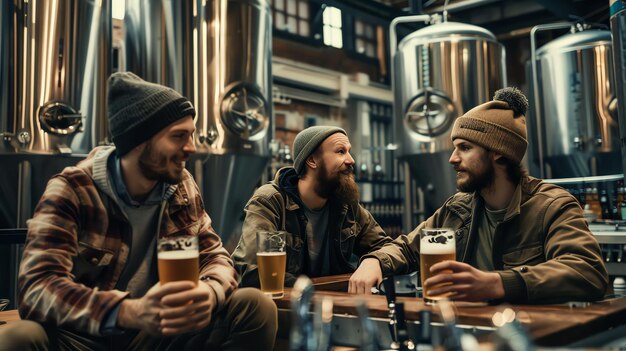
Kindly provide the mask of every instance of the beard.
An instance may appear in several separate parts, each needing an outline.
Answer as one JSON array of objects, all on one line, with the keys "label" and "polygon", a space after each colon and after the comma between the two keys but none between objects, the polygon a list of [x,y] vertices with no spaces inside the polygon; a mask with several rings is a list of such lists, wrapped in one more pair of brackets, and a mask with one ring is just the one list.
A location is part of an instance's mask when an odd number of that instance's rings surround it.
[{"label": "beard", "polygon": [[485,159],[482,163],[484,167],[476,172],[467,170],[464,171],[468,178],[464,181],[457,179],[457,188],[462,192],[472,192],[479,191],[486,188],[490,186],[494,183],[495,179],[495,169],[492,163]]},{"label": "beard", "polygon": [[184,160],[184,156],[179,158],[175,156],[169,157],[154,149],[151,141],[149,142],[142,152],[139,158],[139,167],[144,176],[149,179],[170,184],[177,184],[182,181],[183,173],[182,169],[177,168],[170,170],[167,166],[172,162],[179,161],[176,159]]},{"label": "beard", "polygon": [[354,176],[353,167],[349,166],[344,172],[339,172],[330,176],[324,163],[320,163],[319,174],[319,178],[314,190],[318,196],[326,199],[335,198],[341,203],[351,203],[358,202],[360,197],[358,187],[355,181]]}]

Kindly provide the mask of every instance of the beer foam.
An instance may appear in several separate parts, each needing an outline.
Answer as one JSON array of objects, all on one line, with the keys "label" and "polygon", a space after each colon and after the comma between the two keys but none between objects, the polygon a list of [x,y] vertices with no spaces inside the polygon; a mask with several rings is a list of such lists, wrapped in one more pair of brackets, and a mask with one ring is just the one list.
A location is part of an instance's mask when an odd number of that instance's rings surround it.
[{"label": "beer foam", "polygon": [[425,254],[446,254],[455,253],[456,251],[455,240],[450,240],[445,244],[434,242],[435,243],[430,242],[428,237],[420,239],[420,253]]},{"label": "beer foam", "polygon": [[177,260],[194,258],[199,257],[199,252],[195,250],[179,250],[177,251],[167,251],[159,252],[158,254],[158,258],[161,259]]},{"label": "beer foam", "polygon": [[259,252],[258,251],[257,256],[279,256],[286,255],[286,252]]}]

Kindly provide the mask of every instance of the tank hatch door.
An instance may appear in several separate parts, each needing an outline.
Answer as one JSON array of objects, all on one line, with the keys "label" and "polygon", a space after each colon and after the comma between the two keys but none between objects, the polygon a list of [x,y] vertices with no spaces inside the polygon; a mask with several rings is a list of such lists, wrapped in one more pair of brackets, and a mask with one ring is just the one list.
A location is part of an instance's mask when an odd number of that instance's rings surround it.
[{"label": "tank hatch door", "polygon": [[429,87],[418,92],[408,104],[405,114],[404,121],[406,126],[411,130],[419,134],[431,137],[435,137],[447,132],[457,114],[455,106],[453,102],[444,92]]},{"label": "tank hatch door", "polygon": [[269,123],[267,103],[260,91],[254,87],[249,85],[239,84],[226,93],[221,105],[221,119],[225,126],[232,132],[247,140],[254,139],[258,135],[263,137],[265,131],[268,127]]}]

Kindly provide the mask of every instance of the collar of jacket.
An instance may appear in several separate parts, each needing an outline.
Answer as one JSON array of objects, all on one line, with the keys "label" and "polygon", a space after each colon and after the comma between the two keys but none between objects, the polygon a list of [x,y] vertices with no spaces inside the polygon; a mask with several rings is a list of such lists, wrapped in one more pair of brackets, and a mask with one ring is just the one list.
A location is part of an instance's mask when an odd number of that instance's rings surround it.
[{"label": "collar of jacket", "polygon": [[173,213],[182,208],[190,205],[190,202],[195,200],[190,198],[189,193],[189,189],[193,189],[196,185],[191,175],[187,170],[183,170],[183,179],[178,185],[172,186],[167,190],[172,192],[169,198],[170,207],[169,212]]},{"label": "collar of jacket", "polygon": [[[541,184],[541,180],[528,176],[521,179],[513,194],[503,221],[508,221],[518,215],[519,215],[521,206],[529,199],[539,186]],[[469,221],[472,215],[472,209],[483,202],[483,200],[480,196],[479,192],[469,193],[458,192],[446,205],[447,209],[455,213],[465,222]]]},{"label": "collar of jacket", "polygon": [[300,208],[305,206],[300,198],[297,186],[299,179],[293,167],[284,167],[278,170],[272,182],[275,187],[280,191],[290,196],[286,196],[286,209],[290,211],[296,210]]}]

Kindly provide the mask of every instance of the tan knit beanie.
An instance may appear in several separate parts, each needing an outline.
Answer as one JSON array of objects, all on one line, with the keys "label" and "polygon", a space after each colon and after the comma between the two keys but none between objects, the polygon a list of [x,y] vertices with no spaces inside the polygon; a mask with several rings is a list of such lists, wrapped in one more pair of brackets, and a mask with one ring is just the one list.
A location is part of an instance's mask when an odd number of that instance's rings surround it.
[{"label": "tan knit beanie", "polygon": [[459,138],[464,139],[481,146],[489,150],[494,151],[513,161],[521,162],[527,148],[527,132],[525,114],[528,107],[528,100],[518,88],[506,87],[495,92],[493,100],[475,107],[455,120],[451,135],[452,140]]}]

